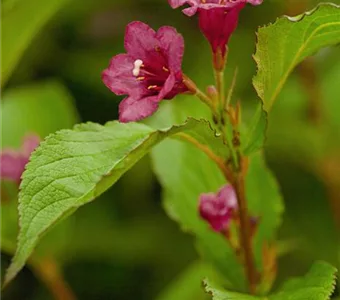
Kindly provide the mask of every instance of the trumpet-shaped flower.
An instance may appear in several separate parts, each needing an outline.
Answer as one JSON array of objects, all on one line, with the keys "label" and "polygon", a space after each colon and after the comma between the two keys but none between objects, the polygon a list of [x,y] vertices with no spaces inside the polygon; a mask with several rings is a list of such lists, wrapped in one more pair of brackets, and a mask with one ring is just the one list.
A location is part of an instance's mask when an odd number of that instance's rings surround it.
[{"label": "trumpet-shaped flower", "polygon": [[102,73],[102,79],[106,86],[113,92],[118,95],[129,95],[119,104],[119,121],[126,122],[136,121],[147,117],[153,114],[158,108],[160,101],[164,99],[171,99],[180,93],[188,91],[187,87],[183,84],[183,77],[181,67],[184,50],[184,41],[182,36],[177,32],[175,28],[167,26],[162,27],[156,32],[147,25],[141,22],[132,22],[127,26],[125,36],[125,44],[126,54],[118,54],[112,58],[109,67]]}]

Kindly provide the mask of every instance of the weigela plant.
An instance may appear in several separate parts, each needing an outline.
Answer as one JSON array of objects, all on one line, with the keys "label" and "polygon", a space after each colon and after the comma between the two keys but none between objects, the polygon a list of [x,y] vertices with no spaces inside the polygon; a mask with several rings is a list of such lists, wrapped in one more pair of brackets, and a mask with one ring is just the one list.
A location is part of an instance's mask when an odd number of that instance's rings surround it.
[{"label": "weigela plant", "polygon": [[[277,257],[280,249],[276,242],[276,234],[283,210],[282,198],[273,175],[266,166],[263,152],[268,114],[289,75],[296,65],[322,47],[340,44],[340,7],[332,4],[322,4],[312,11],[294,18],[282,18],[267,27],[260,28],[257,34],[257,49],[254,59],[258,67],[253,83],[260,100],[251,122],[242,120],[243,106],[241,100],[234,101],[233,93],[237,75],[236,71],[229,88],[225,87],[224,73],[230,48],[229,42],[238,25],[239,17],[245,6],[254,7],[262,4],[262,0],[168,0],[172,8],[183,6],[185,15],[198,18],[199,28],[210,44],[212,56],[212,72],[215,76],[215,84],[201,88],[181,70],[184,51],[184,39],[176,29],[167,25],[155,30],[145,23],[135,21],[127,25],[124,43],[126,53],[114,55],[102,75],[103,82],[114,94],[127,96],[119,103],[119,120],[102,125],[91,123],[77,125],[73,130],[62,130],[46,138],[33,153],[22,177],[29,155],[39,142],[37,137],[28,137],[20,150],[4,150],[1,156],[1,177],[21,183],[19,198],[20,227],[17,250],[5,279],[5,284],[11,281],[24,265],[43,234],[56,223],[82,205],[90,202],[110,187],[154,146],[166,139],[176,139],[153,150],[153,159],[155,170],[165,191],[166,207],[170,215],[197,238],[199,251],[205,262],[213,266],[214,272],[204,283],[205,289],[215,299],[328,300],[334,290],[336,269],[325,263],[316,263],[305,277],[289,282],[278,293],[262,298],[269,292],[277,274]],[[175,97],[183,93],[204,103],[203,119],[194,119],[190,109],[178,109]],[[139,121],[152,116],[153,128]],[[171,126],[159,128],[162,118],[171,121]],[[186,123],[176,123],[177,116],[187,115]],[[173,100],[167,106],[161,100]]]}]

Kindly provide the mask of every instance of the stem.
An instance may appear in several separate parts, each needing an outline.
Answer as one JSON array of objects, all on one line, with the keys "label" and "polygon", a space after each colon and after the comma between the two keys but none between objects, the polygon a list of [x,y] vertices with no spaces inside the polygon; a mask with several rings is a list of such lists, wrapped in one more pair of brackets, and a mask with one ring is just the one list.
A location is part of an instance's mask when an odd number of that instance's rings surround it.
[{"label": "stem", "polygon": [[225,117],[224,116],[223,113],[223,109],[224,109],[223,105],[225,101],[225,96],[224,77],[224,70],[215,70],[215,75],[216,85],[219,97],[219,109],[221,118]]},{"label": "stem", "polygon": [[206,146],[202,144],[194,138],[184,133],[178,133],[174,136],[180,137],[179,138],[183,139],[192,144],[196,147],[202,151],[210,158],[215,162],[222,172],[227,180],[231,183],[233,179],[233,175],[231,171],[226,166],[223,159],[211,151],[211,149]]},{"label": "stem", "polygon": [[[251,239],[251,235],[250,224],[247,209],[247,205],[245,195],[245,186],[244,173],[242,169],[241,171],[236,174],[234,186],[237,197],[238,204],[239,208],[240,224],[240,232],[241,243],[244,255],[246,276],[248,280],[249,286],[249,291],[251,294],[255,294],[256,290],[257,275],[256,272],[253,254]],[[243,164],[241,160],[241,167]]]},{"label": "stem", "polygon": [[76,298],[69,286],[65,281],[57,264],[53,259],[46,259],[41,262],[32,265],[35,272],[42,282],[44,282],[47,287],[56,300],[76,300]]}]

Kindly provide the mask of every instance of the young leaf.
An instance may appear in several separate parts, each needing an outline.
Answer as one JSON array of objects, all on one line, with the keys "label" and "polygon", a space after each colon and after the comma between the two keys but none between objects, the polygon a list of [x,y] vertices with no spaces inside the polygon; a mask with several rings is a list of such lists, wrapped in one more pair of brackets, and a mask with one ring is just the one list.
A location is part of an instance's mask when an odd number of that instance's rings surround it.
[{"label": "young leaf", "polygon": [[267,116],[267,112],[263,109],[263,105],[259,104],[253,118],[248,130],[245,142],[245,144],[243,147],[243,151],[244,155],[248,156],[264,147],[266,136],[266,132],[268,121]]},{"label": "young leaf", "polygon": [[259,297],[236,293],[224,290],[213,283],[207,280],[204,281],[205,289],[211,295],[213,300],[288,300],[300,300],[304,299],[313,300],[329,300],[332,293],[335,287],[335,275],[337,270],[326,262],[316,262],[308,273],[303,277],[288,280],[279,292],[267,297]]},{"label": "young leaf", "polygon": [[340,6],[333,4],[320,4],[316,9],[296,17],[283,17],[279,19],[274,23],[259,29],[258,34],[257,50],[254,58],[258,66],[258,71],[253,80],[254,87],[264,104],[264,108],[268,111],[270,110],[287,79],[289,75],[300,62],[320,49],[324,47],[340,43]]},{"label": "young leaf", "polygon": [[1,59],[2,63],[1,80],[1,86],[5,83],[19,61],[22,55],[34,37],[45,24],[68,0],[50,0],[46,1],[42,0],[33,0],[29,1],[22,0],[14,2],[12,8],[4,11],[2,21],[2,48]]},{"label": "young leaf", "polygon": [[[43,234],[52,226],[62,218],[67,216],[73,212],[79,207],[89,202],[105,191],[112,185],[156,144],[165,138],[180,132],[189,134],[197,130],[208,133],[205,128],[209,122],[189,119],[185,124],[171,127],[165,130],[154,130],[144,124],[132,123],[124,124],[117,122],[110,122],[103,126],[92,123],[78,125],[72,130],[62,130],[48,137],[32,155],[31,160],[24,173],[19,196],[20,232],[19,231],[17,250],[5,279],[5,284],[9,282],[23,266]],[[219,138],[221,147],[223,147],[223,140]],[[213,137],[213,130],[209,132]]]}]

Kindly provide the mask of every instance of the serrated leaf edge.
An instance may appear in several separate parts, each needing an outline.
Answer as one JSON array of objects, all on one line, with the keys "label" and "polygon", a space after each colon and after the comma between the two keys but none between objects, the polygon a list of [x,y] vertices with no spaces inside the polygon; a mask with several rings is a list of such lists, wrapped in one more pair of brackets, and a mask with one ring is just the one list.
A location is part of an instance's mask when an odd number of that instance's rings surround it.
[{"label": "serrated leaf edge", "polygon": [[[256,52],[252,56],[256,64],[256,75],[254,75],[252,80],[254,88],[257,94],[261,100],[263,104],[264,109],[268,112],[272,106],[272,105],[283,86],[289,75],[292,71],[294,69],[296,57],[297,57],[300,51],[298,51],[295,57],[293,62],[288,69],[288,71],[283,75],[284,80],[281,80],[281,84],[276,88],[275,92],[270,100],[268,105],[264,103],[263,94],[263,88],[257,88],[255,83],[257,78],[263,73],[263,69],[261,61],[258,56],[258,47],[256,47]],[[275,21],[259,27],[256,33],[256,46],[258,43],[258,37],[259,31],[265,29],[278,23],[286,20],[290,22],[301,22],[304,18],[312,15],[321,8],[324,7],[331,6],[335,8],[340,9],[340,5],[335,4],[330,2],[323,2],[325,3],[320,3],[313,9],[297,16],[293,17],[285,15],[277,18]]]}]

